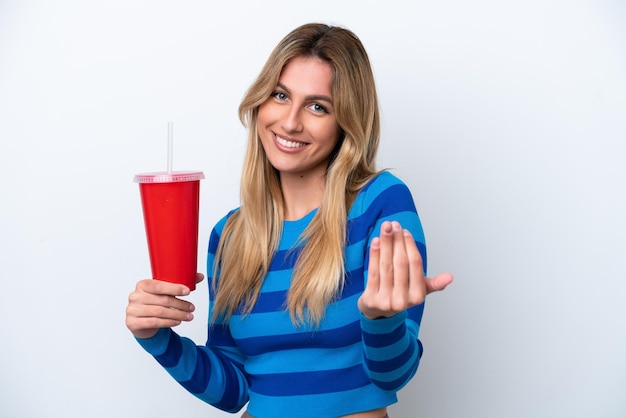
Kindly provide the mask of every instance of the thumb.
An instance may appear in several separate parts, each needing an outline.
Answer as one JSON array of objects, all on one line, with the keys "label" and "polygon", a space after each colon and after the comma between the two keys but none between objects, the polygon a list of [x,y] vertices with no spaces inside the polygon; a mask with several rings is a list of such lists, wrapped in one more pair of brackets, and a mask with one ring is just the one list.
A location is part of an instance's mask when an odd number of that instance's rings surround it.
[{"label": "thumb", "polygon": [[196,273],[196,284],[199,283],[204,280],[204,275],[201,273]]},{"label": "thumb", "polygon": [[453,280],[453,275],[449,273],[445,273],[437,275],[433,278],[427,278],[425,281],[427,294],[429,294],[437,291],[441,291],[445,289]]}]

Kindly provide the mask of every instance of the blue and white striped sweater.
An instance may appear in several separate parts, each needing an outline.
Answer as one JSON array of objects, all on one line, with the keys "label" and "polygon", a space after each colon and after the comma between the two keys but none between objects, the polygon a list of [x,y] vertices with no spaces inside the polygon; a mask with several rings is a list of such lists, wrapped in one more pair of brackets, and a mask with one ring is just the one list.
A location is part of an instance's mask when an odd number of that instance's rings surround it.
[{"label": "blue and white striped sweater", "polygon": [[[389,172],[383,172],[360,191],[348,215],[345,286],[340,298],[329,306],[324,319],[318,327],[294,327],[288,312],[284,308],[292,270],[299,251],[292,248],[314,215],[314,211],[298,221],[285,221],[281,242],[263,284],[257,304],[248,316],[235,313],[228,324],[209,325],[209,336],[205,346],[197,346],[190,340],[179,336],[170,329],[162,329],[152,338],[139,341],[182,386],[201,399],[221,409],[232,412],[239,410],[249,401],[248,410],[254,418],[277,417],[333,417],[379,408],[397,402],[396,394],[415,374],[423,350],[417,337],[424,305],[386,319],[368,320],[358,312],[357,301],[366,283],[370,241],[378,235],[383,221],[396,220],[413,234],[426,265],[426,255],[423,231],[409,190],[403,182]],[[207,270],[211,275],[215,251],[227,216],[214,227],[209,243]]]}]

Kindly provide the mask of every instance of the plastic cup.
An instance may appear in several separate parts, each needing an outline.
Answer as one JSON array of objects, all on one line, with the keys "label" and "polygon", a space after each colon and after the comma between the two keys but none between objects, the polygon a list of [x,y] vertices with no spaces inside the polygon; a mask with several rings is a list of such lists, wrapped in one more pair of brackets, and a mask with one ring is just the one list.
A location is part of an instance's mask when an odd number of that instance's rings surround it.
[{"label": "plastic cup", "polygon": [[152,274],[154,279],[186,285],[190,290],[195,290],[196,283],[198,240],[199,200],[200,180],[205,178],[202,172],[192,171],[180,171],[137,174],[134,179],[139,185]]}]

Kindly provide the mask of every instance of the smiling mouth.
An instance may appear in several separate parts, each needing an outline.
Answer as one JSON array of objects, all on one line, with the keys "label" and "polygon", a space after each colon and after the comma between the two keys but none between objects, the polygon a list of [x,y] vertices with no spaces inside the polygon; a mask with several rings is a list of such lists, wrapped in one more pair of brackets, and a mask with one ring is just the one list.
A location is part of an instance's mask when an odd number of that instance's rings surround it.
[{"label": "smiling mouth", "polygon": [[288,148],[300,148],[305,146],[308,144],[301,142],[297,142],[288,140],[281,137],[276,134],[275,135],[276,141],[282,146]]}]

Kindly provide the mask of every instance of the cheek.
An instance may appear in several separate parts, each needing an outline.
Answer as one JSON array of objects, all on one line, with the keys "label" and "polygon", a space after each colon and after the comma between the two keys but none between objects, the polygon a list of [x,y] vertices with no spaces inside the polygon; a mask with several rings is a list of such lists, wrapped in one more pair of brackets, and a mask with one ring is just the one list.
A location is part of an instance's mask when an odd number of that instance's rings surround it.
[{"label": "cheek", "polygon": [[338,143],[341,135],[341,131],[338,126],[335,123],[334,125],[327,127],[325,131],[324,136],[329,147],[331,148],[335,148],[335,147]]},{"label": "cheek", "polygon": [[257,135],[256,146],[258,150],[262,149],[264,153],[268,154],[267,153],[268,148],[273,139],[268,132],[261,124],[257,122]]},{"label": "cheek", "polygon": [[265,124],[266,124],[268,116],[268,107],[265,102],[258,108],[257,115],[257,127],[260,128]]},{"label": "cheek", "polygon": [[257,135],[260,139],[261,137],[261,141],[265,146],[265,142],[269,140],[268,137],[269,134],[268,127],[273,125],[275,120],[274,113],[271,105],[269,106],[265,103],[258,108],[256,120],[256,127]]}]

